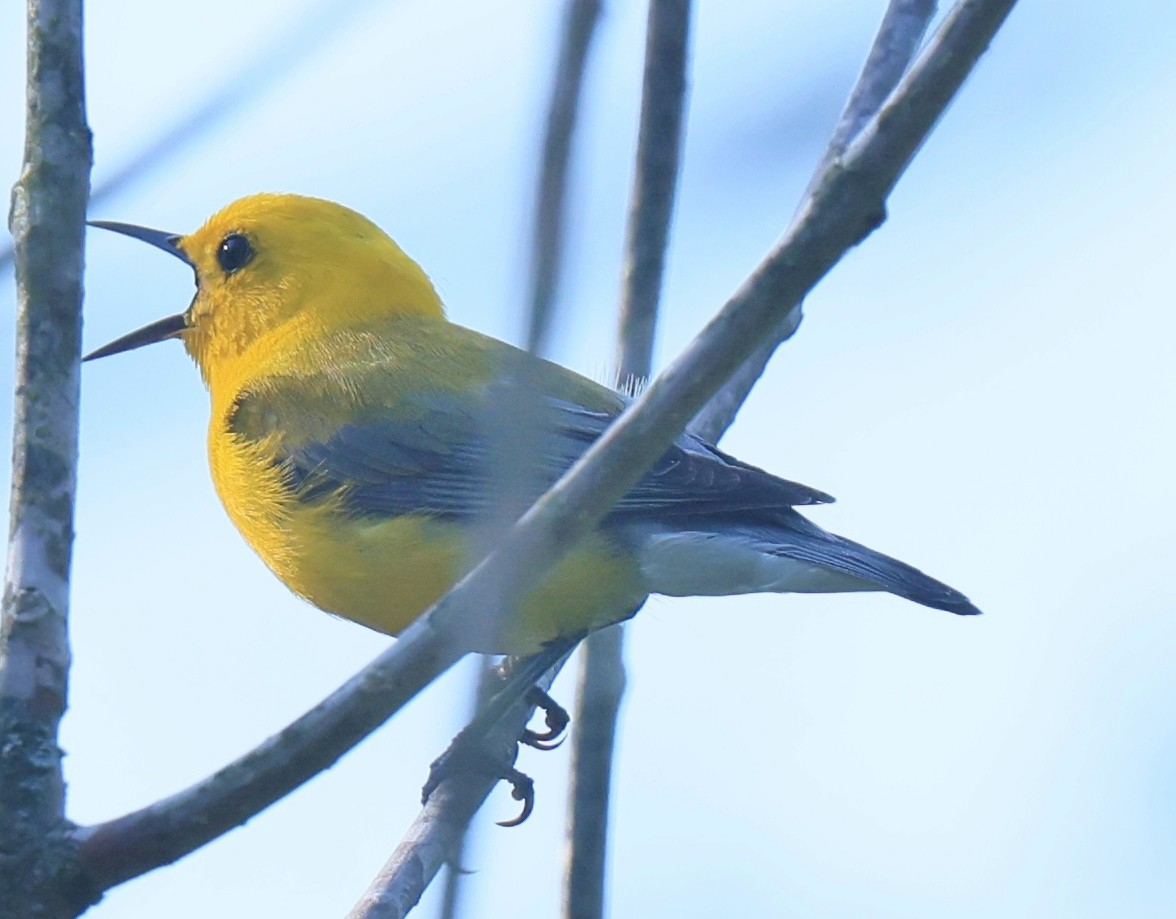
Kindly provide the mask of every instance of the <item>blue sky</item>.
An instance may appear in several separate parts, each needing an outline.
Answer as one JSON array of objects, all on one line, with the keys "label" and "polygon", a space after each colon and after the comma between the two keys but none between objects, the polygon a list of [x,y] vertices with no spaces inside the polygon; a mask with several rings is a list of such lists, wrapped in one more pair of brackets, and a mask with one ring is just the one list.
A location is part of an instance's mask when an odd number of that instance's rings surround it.
[{"label": "blue sky", "polygon": [[[1171,277],[1176,13],[1162,3],[1023,3],[893,196],[888,224],[846,259],[809,299],[802,331],[782,350],[723,444],[741,458],[839,497],[812,515],[822,525],[907,560],[967,592],[987,616],[966,622],[882,595],[653,600],[627,630],[629,678],[613,810],[612,915],[779,914],[828,917],[1169,916],[1176,900],[1176,718],[1176,589],[1173,585],[1176,385]],[[230,527],[210,487],[203,451],[207,398],[179,346],[165,345],[85,368],[73,610],[74,678],[64,731],[71,816],[82,823],[112,817],[193,782],[287,723],[382,649],[387,639],[314,612],[275,581]],[[433,275],[455,321],[515,341],[521,333],[528,213],[557,5],[538,0],[453,9],[406,0],[349,5],[328,39],[283,80],[232,111],[194,145],[95,209],[94,216],[186,232],[235,196],[282,189],[338,199],[377,220]],[[659,362],[676,354],[782,233],[871,36],[883,3],[841,0],[824,4],[700,3],[695,20],[688,136],[665,295]],[[340,915],[350,907],[412,819],[425,770],[466,711],[465,678],[453,673],[327,774],[206,850],[111,892],[92,916]],[[309,14],[313,4],[204,2],[200,14],[131,0],[88,9],[88,93],[98,182]],[[643,6],[611,3],[597,39],[576,161],[566,294],[556,357],[591,376],[607,376],[640,81]],[[481,827],[469,857],[471,915],[552,916],[558,905],[567,750],[521,759],[540,784],[537,814],[520,830]],[[187,305],[191,275],[150,248],[97,232],[89,238],[85,341],[91,347]],[[0,158],[16,178],[22,140],[23,18],[14,4],[0,15]],[[513,815],[513,802],[499,790],[483,816]],[[3,326],[2,376],[11,376],[11,328]],[[260,78],[245,67],[241,93]]]}]

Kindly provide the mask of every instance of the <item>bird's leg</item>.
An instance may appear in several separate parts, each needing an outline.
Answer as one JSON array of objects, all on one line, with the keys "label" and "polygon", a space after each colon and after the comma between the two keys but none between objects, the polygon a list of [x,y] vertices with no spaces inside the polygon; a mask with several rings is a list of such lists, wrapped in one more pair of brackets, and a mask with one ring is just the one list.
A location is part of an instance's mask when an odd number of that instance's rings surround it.
[{"label": "bird's leg", "polygon": [[[523,697],[528,704],[543,711],[547,730],[542,732],[527,729],[523,730],[520,742],[537,749],[545,751],[557,748],[564,740],[561,736],[570,723],[570,716],[566,709],[538,684],[534,683],[526,691]],[[515,669],[526,664],[530,658],[505,658],[496,668],[497,675],[505,684]]]},{"label": "bird's leg", "polygon": [[[513,766],[519,741],[544,749],[563,731],[558,727],[562,715],[566,727],[567,713],[535,684],[541,676],[571,653],[581,636],[554,641],[532,656],[511,660],[502,670],[502,683],[480,708],[470,724],[457,734],[445,752],[432,763],[428,779],[422,790],[422,804],[426,802],[443,781],[463,773],[503,779],[512,784],[512,797],[524,803],[521,814],[513,820],[501,822],[502,826],[516,826],[531,814],[534,803],[534,781]],[[524,731],[519,739],[507,744],[507,751],[500,751],[488,734],[523,699],[531,706],[538,705],[546,712],[548,732],[542,733]]]},{"label": "bird's leg", "polygon": [[534,783],[532,779],[513,765],[513,756],[509,753],[502,757],[489,750],[485,743],[488,738],[471,731],[472,724],[456,735],[447,748],[431,765],[428,779],[422,789],[422,804],[426,804],[431,796],[443,782],[463,774],[489,777],[506,781],[511,785],[513,798],[523,803],[522,811],[515,819],[497,822],[500,826],[511,827],[519,825],[529,817],[534,807]]}]

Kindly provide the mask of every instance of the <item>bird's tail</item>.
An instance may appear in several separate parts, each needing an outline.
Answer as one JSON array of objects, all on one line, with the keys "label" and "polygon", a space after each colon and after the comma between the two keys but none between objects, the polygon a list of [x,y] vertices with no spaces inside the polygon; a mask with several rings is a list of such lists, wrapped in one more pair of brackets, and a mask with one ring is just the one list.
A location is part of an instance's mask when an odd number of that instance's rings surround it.
[{"label": "bird's tail", "polygon": [[982,612],[961,592],[927,575],[911,565],[843,537],[822,531],[822,538],[803,538],[779,547],[777,551],[783,557],[806,562],[866,582],[864,588],[888,592],[928,607],[947,611],[959,615],[978,615]]},{"label": "bird's tail", "polygon": [[958,591],[899,560],[826,531],[790,509],[772,523],[733,523],[705,528],[661,529],[646,531],[639,558],[649,592],[673,595],[722,595],[758,592],[824,592],[885,591],[932,608],[963,615],[977,615],[981,611]]}]

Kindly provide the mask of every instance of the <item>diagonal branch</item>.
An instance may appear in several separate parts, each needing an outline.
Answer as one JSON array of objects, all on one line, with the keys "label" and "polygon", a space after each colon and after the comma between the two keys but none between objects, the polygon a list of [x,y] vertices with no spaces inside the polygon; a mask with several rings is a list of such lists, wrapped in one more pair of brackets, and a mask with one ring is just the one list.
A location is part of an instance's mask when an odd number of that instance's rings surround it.
[{"label": "diagonal branch", "polygon": [[332,764],[383,723],[462,655],[455,645],[421,619],[403,633],[396,643],[315,707],[250,752],[190,788],[119,818],[77,831],[82,867],[101,891],[176,860],[241,824]]},{"label": "diagonal branch", "polygon": [[[562,553],[588,532],[688,423],[722,383],[845,253],[881,223],[886,197],[1011,10],[1015,0],[962,0],[949,14],[913,68],[839,159],[828,165],[782,240],[680,357],[641,396],[565,476],[526,513],[492,553],[403,635],[396,646],[337,691],[336,707],[342,709],[352,694],[389,681],[397,685],[372,694],[383,706],[424,684],[426,673],[441,673],[458,655],[456,637],[481,634],[479,619],[489,610],[510,609]],[[309,777],[308,770],[290,768],[290,757],[305,757],[318,762],[334,761],[370,730],[365,723],[381,720],[360,702],[346,709],[350,717],[365,718],[364,730],[354,730],[328,717],[301,727],[281,746],[268,743],[247,756],[250,774],[224,789],[211,780],[164,803],[149,817],[162,822],[180,805],[217,826],[204,841],[230,829]],[[134,824],[124,819],[82,832],[83,856],[88,842],[106,836],[94,857],[117,850],[121,837],[136,838]],[[169,851],[166,857],[153,859],[143,852],[132,873],[104,870],[101,858],[91,858],[86,865],[113,884],[183,855]],[[226,803],[235,807],[232,822],[218,818]]]},{"label": "diagonal branch", "polygon": [[[442,866],[451,863],[471,820],[497,783],[497,778],[456,774],[442,781],[430,794],[427,802],[377,876],[346,919],[401,919],[414,907]],[[533,714],[534,705],[525,700],[517,698],[508,711],[490,726],[479,743],[495,762],[513,763],[518,749],[518,738]],[[566,644],[559,660],[539,678],[528,683],[548,689],[569,657],[575,641]]]},{"label": "diagonal branch", "polygon": [[[844,110],[806,192],[810,194],[829,165],[844,155],[847,146],[876,114],[906,71],[935,12],[936,0],[890,0],[860,75],[849,96]],[[775,332],[753,353],[710,401],[691,424],[692,431],[712,442],[717,442],[730,425],[778,346],[794,334],[802,319],[800,306],[786,316]]]},{"label": "diagonal branch", "polygon": [[[718,384],[711,375],[736,366],[754,346],[757,334],[779,320],[774,311],[782,307],[790,312],[833,264],[878,225],[886,196],[1011,9],[1013,0],[961,3],[947,20],[904,94],[896,93],[842,160],[830,162],[818,177],[811,195],[785,238],[684,354],[639,399],[590,451],[524,516],[503,544],[432,610],[436,620],[462,621],[459,597],[466,588],[487,599],[490,609],[509,609],[560,552],[576,540],[659,454]],[[393,866],[373,886],[375,901],[387,909],[403,902],[386,894],[409,881],[414,891],[423,890],[429,879],[420,877],[422,857],[444,858],[445,852],[434,852],[435,836],[426,843],[407,839]],[[402,914],[378,911],[363,915],[368,919]],[[409,834],[414,837],[422,824],[419,820]]]},{"label": "diagonal branch", "polygon": [[843,155],[848,146],[880,109],[910,65],[936,11],[936,0],[890,0],[858,78],[853,87],[825,152],[814,173],[813,182],[829,164]]},{"label": "diagonal branch", "polygon": [[465,628],[479,630],[479,623],[470,621],[464,598],[470,592],[494,609],[511,609],[553,563],[590,530],[663,452],[723,382],[840,259],[884,221],[885,199],[1009,12],[1016,0],[962,0],[944,21],[936,37],[885,104],[841,157],[827,166],[783,239],[687,348],[518,522],[493,552],[432,610],[430,617],[437,625],[460,620]]}]

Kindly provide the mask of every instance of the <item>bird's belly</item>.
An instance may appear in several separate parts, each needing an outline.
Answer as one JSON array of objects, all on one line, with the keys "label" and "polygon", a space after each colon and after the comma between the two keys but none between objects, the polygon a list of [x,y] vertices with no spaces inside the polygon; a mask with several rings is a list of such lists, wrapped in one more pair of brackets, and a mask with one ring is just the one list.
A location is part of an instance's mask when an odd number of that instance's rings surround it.
[{"label": "bird's belly", "polygon": [[[304,522],[302,544],[283,578],[289,587],[320,608],[394,636],[442,596],[471,566],[468,529],[455,521],[407,514],[393,519],[348,518],[324,528],[309,521]],[[554,638],[588,631],[630,616],[643,599],[632,559],[599,537],[592,537],[568,555],[524,600],[519,612],[496,629],[480,629],[477,638],[471,637],[466,650],[518,654],[535,651]]]},{"label": "bird's belly", "polygon": [[[465,548],[455,528],[427,518],[406,516],[381,520],[349,518],[312,508],[295,514],[291,531],[298,534],[296,551],[292,552],[285,571],[275,571],[290,588],[320,608],[390,635],[396,635],[445,593],[465,569]],[[326,527],[319,518],[333,518]]]}]

